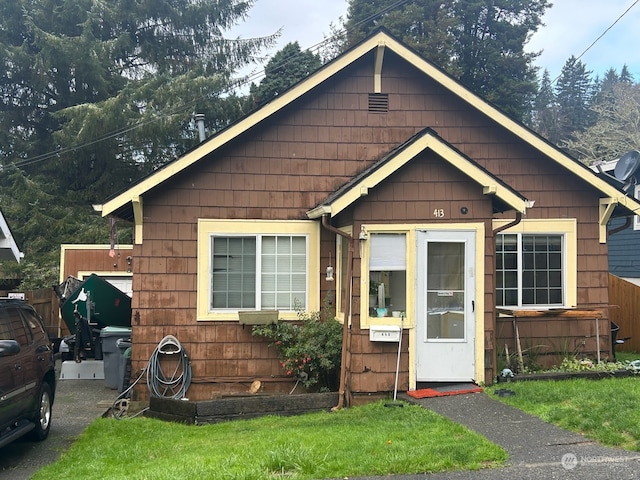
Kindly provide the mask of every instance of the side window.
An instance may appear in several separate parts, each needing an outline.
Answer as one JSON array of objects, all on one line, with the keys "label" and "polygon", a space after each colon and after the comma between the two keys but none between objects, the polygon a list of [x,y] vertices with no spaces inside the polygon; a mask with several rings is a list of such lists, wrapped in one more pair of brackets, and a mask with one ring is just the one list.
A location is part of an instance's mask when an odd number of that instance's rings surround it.
[{"label": "side window", "polygon": [[563,305],[565,296],[564,273],[563,269],[564,261],[564,235],[526,234],[503,234],[497,236],[496,247],[497,263],[496,268],[497,306],[548,306]]},{"label": "side window", "polygon": [[17,308],[7,308],[6,311],[11,329],[13,333],[13,339],[17,341],[21,346],[29,346],[32,342],[32,335],[30,331],[28,331]]},{"label": "side window", "polygon": [[406,234],[401,234],[371,233],[370,250],[369,273],[370,316],[377,317],[391,316],[392,311],[406,311],[406,296],[407,292],[406,271]]},{"label": "side window", "polygon": [[26,323],[28,331],[30,331],[32,339],[37,336],[45,335],[46,336],[49,334],[44,330],[41,322],[35,315],[32,311],[23,309],[21,312]]},{"label": "side window", "polygon": [[4,313],[0,308],[0,340],[12,340],[12,336],[11,331],[9,325],[8,317],[4,315]]}]

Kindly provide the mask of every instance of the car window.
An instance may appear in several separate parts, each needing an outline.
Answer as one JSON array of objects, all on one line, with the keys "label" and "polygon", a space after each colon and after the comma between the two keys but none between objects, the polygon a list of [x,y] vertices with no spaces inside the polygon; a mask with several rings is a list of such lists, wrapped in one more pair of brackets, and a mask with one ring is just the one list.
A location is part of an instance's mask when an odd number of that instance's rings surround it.
[{"label": "car window", "polygon": [[17,341],[21,346],[26,346],[30,344],[32,339],[31,332],[27,330],[21,316],[20,315],[18,309],[14,308],[8,308],[4,310],[7,317],[13,333],[13,339]]},{"label": "car window", "polygon": [[32,337],[37,336],[43,335],[47,335],[44,329],[42,324],[34,314],[34,313],[29,310],[22,309],[22,313],[23,315],[28,327],[32,333]]},{"label": "car window", "polygon": [[0,340],[11,340],[12,335],[11,334],[8,323],[8,319],[0,314]]}]

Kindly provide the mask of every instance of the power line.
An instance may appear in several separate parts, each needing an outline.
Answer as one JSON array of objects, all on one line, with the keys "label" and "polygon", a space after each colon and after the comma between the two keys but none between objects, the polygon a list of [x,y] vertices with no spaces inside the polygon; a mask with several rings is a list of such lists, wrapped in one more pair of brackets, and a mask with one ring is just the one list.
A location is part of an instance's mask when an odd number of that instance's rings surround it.
[{"label": "power line", "polygon": [[[574,59],[572,65],[576,63],[600,40],[629,12],[634,6],[640,2],[640,0],[636,0],[610,25],[579,55]],[[551,83],[555,83],[561,76],[561,72]]]},{"label": "power line", "polygon": [[[162,120],[165,116],[151,119],[120,129],[108,132],[101,136],[82,144],[65,147],[43,154],[13,162],[10,166],[22,167],[42,162],[59,156],[63,154],[71,152],[111,139],[116,138],[129,132],[156,122]],[[345,35],[362,25],[386,13],[407,3],[413,0],[399,0],[387,7],[354,24],[350,29],[343,29],[306,49],[306,51],[315,52],[320,52],[323,47],[335,39]],[[248,76],[243,80],[232,85],[220,91],[220,95],[229,94],[260,79],[266,75],[265,68],[257,72]],[[168,115],[174,115],[195,106],[199,101],[208,95],[203,95],[194,99],[182,106],[169,112]],[[295,61],[297,57],[291,57],[274,68],[279,68]]]}]

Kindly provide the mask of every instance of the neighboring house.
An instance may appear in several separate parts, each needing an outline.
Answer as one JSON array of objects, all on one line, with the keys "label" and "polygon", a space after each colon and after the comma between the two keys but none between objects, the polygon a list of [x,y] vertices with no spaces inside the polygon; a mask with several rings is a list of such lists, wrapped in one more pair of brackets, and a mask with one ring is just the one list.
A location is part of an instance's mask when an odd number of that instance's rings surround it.
[{"label": "neighboring house", "polygon": [[[126,294],[132,295],[133,245],[119,245],[112,251],[110,245],[82,244],[62,244],[60,258],[60,276],[59,280],[61,284],[70,276],[83,281],[92,274],[98,275]],[[65,323],[60,316],[58,322],[58,336],[61,337],[69,333]],[[59,305],[55,305],[59,313]]]},{"label": "neighboring house", "polygon": [[[275,352],[240,320],[239,311],[278,310],[280,320],[296,320],[296,304],[308,311],[319,311],[323,297],[333,299],[339,320],[351,322],[346,337],[345,386],[351,400],[393,390],[398,347],[390,328],[403,326],[399,390],[414,389],[424,382],[465,381],[492,382],[498,372],[497,309],[559,313],[568,309],[591,309],[608,304],[606,228],[611,217],[632,215],[640,205],[584,166],[474,94],[383,30],[376,32],[281,95],[99,206],[103,214],[133,222],[133,372],[141,370],[164,335],[176,335],[191,359],[193,379],[188,395],[191,400],[209,399],[217,393],[245,391],[253,380],[261,380],[265,391],[289,391],[294,380],[285,377]],[[572,335],[584,344],[585,336],[567,322],[554,334],[543,321],[531,324],[538,337]],[[598,353],[608,353],[607,338],[598,343]],[[327,267],[333,267],[336,281],[327,281]],[[594,328],[603,333],[606,319]]]},{"label": "neighboring house", "polygon": [[1,211],[0,212],[0,262],[4,261],[19,262],[24,257],[24,253],[21,252],[14,239],[8,224]]},{"label": "neighboring house", "polygon": [[[609,272],[631,283],[640,286],[640,245],[640,216],[613,219],[610,223],[610,230],[616,233],[608,237]],[[591,166],[592,170],[611,183],[623,184],[612,179],[615,175],[615,170],[618,163],[618,159],[601,163],[597,166]],[[628,194],[637,199],[640,198],[640,187],[635,180],[628,187]],[[634,178],[639,174],[637,173],[632,177]]]}]

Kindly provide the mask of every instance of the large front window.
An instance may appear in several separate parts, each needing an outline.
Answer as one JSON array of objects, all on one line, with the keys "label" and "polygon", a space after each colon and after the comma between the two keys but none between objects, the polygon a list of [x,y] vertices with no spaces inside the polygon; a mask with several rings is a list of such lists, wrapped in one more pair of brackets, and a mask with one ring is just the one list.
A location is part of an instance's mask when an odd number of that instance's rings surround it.
[{"label": "large front window", "polygon": [[319,223],[310,221],[227,220],[199,219],[198,224],[198,263],[197,312],[198,320],[239,320],[238,312],[256,310],[278,310],[280,319],[297,319],[298,310],[319,311]]},{"label": "large front window", "polygon": [[497,263],[496,267],[497,305],[522,307],[535,306],[556,306],[565,304],[564,255],[564,236],[557,234],[520,234],[498,234],[496,241],[496,253]]},{"label": "large front window", "polygon": [[280,235],[225,236],[212,235],[212,274],[211,309],[231,309],[235,310],[252,309],[269,309],[291,311],[297,308],[306,309],[307,285],[307,240],[306,236]]}]

